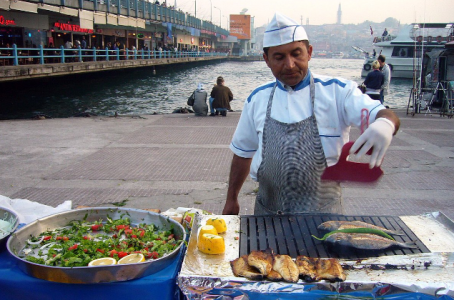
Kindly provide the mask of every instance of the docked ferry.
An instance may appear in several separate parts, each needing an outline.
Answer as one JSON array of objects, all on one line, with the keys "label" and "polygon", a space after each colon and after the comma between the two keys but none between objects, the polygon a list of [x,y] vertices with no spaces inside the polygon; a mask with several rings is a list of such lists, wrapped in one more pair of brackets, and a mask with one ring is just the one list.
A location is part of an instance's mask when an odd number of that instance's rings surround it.
[{"label": "docked ferry", "polygon": [[376,55],[371,55],[364,51],[365,57],[361,74],[363,78],[372,70],[372,62],[377,59],[379,54],[383,54],[386,58],[386,62],[389,66],[392,72],[392,77],[399,78],[413,78],[415,72],[421,68],[421,59],[425,53],[429,52],[437,48],[443,48],[446,43],[454,40],[454,29],[452,23],[413,23],[402,28],[396,36],[389,35],[387,36],[375,37],[373,42],[375,46],[379,47],[376,52]]}]

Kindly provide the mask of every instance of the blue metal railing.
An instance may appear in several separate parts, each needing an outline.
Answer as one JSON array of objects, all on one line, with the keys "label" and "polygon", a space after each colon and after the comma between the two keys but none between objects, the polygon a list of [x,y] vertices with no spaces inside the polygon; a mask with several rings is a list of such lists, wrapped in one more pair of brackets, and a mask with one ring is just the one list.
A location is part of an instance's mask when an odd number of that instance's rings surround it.
[{"label": "blue metal railing", "polygon": [[227,53],[203,52],[194,51],[190,52],[182,51],[173,51],[169,50],[163,51],[149,50],[107,49],[98,49],[94,48],[88,49],[75,48],[67,49],[62,46],[59,48],[44,48],[40,46],[37,48],[17,48],[14,43],[12,48],[0,48],[0,66],[11,65],[15,66],[27,64],[73,63],[73,62],[96,61],[125,60],[152,59],[174,58],[197,57],[227,56]]}]

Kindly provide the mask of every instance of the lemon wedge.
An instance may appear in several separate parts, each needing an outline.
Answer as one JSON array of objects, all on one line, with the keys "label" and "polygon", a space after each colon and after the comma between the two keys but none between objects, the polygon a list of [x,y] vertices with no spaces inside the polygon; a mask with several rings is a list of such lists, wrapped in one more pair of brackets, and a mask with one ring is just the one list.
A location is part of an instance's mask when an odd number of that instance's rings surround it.
[{"label": "lemon wedge", "polygon": [[143,262],[145,261],[145,258],[143,254],[141,253],[132,253],[134,254],[130,254],[122,258],[118,261],[118,264],[127,264]]},{"label": "lemon wedge", "polygon": [[97,259],[96,259],[92,261],[87,265],[90,266],[100,266],[109,265],[113,265],[117,264],[117,262],[114,258],[110,257],[105,257]]},{"label": "lemon wedge", "polygon": [[215,227],[217,231],[218,234],[223,233],[227,231],[227,226],[225,220],[221,218],[211,218],[207,220],[206,225],[211,225]]},{"label": "lemon wedge", "polygon": [[199,251],[200,251],[207,254],[221,254],[225,252],[225,243],[223,237],[217,235],[205,233],[205,234],[200,235],[198,241],[198,246],[197,244]]},{"label": "lemon wedge", "polygon": [[205,225],[201,227],[199,233],[199,237],[204,234],[207,233],[217,235],[218,233],[216,229],[213,225]]}]

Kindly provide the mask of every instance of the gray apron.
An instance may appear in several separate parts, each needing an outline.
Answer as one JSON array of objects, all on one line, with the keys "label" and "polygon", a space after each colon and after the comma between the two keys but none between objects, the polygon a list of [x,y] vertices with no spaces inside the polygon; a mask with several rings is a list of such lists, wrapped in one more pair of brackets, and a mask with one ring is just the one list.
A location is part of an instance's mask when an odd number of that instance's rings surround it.
[{"label": "gray apron", "polygon": [[321,181],[321,176],[327,165],[319,134],[314,110],[315,88],[312,76],[310,82],[310,95],[313,114],[309,117],[299,122],[290,124],[280,122],[270,117],[274,93],[277,86],[277,82],[272,91],[268,102],[263,132],[262,153],[262,161],[257,172],[259,188],[255,203],[254,215],[292,214],[297,213],[329,213],[342,214],[341,188],[339,182],[329,181]]}]

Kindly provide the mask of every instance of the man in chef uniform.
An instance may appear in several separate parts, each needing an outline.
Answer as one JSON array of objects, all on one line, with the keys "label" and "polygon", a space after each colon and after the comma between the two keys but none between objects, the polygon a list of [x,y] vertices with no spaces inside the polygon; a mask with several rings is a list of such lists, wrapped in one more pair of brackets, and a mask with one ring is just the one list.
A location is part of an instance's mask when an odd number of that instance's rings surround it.
[{"label": "man in chef uniform", "polygon": [[326,167],[337,163],[342,146],[349,141],[350,126],[361,127],[361,109],[368,109],[370,125],[352,146],[350,153],[357,153],[358,160],[373,148],[368,167],[380,166],[394,134],[398,131],[400,122],[397,116],[377,101],[372,100],[358,89],[355,82],[312,73],[308,66],[313,49],[304,28],[295,21],[277,12],[265,31],[263,43],[264,51],[263,58],[277,80],[257,87],[246,100],[242,113],[230,146],[234,154],[232,160],[227,197],[222,214],[239,214],[240,209],[238,195],[248,174],[260,184],[255,203],[254,215],[266,215],[304,213],[343,213],[340,183],[333,181],[321,181],[321,176]]}]

